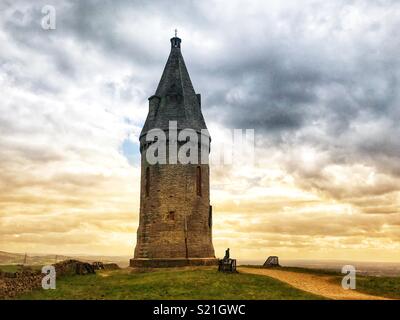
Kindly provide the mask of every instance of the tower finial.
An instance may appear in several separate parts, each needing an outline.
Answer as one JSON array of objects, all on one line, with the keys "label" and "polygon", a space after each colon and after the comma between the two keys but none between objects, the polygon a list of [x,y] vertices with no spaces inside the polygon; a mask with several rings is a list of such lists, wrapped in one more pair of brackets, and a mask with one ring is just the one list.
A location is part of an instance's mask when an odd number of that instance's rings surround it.
[{"label": "tower finial", "polygon": [[181,39],[177,37],[177,29],[174,30],[175,35],[174,37],[170,39],[171,43],[171,48],[180,48]]}]

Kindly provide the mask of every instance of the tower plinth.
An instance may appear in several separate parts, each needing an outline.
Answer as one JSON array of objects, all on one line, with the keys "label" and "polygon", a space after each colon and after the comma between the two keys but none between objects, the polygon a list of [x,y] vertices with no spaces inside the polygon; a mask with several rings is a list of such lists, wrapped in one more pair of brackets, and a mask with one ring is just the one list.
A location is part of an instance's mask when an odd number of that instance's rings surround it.
[{"label": "tower plinth", "polygon": [[[149,99],[149,111],[140,136],[141,170],[140,207],[139,226],[137,232],[137,242],[134,254],[134,258],[130,260],[130,267],[172,267],[192,265],[217,265],[212,240],[212,209],[210,201],[209,165],[200,160],[200,154],[197,163],[182,164],[179,160],[172,165],[169,161],[165,164],[150,164],[145,154],[151,144],[146,138],[149,131],[155,129],[161,129],[166,135],[167,151],[170,145],[168,130],[171,121],[176,123],[177,134],[184,129],[193,129],[200,137],[207,128],[201,110],[201,102],[200,95],[195,92],[181,52],[181,39],[176,36],[171,39],[171,51],[156,91]],[[198,149],[200,150],[201,139],[198,140]],[[182,145],[178,143],[178,148]]]}]

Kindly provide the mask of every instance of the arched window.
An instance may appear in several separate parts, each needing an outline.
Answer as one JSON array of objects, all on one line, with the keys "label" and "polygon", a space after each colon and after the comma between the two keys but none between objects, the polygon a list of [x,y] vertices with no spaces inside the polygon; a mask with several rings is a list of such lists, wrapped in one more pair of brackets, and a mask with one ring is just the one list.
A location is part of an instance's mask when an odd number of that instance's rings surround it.
[{"label": "arched window", "polygon": [[150,168],[148,167],[146,168],[145,179],[145,193],[148,198],[150,191]]},{"label": "arched window", "polygon": [[196,192],[198,196],[202,196],[202,183],[201,185],[202,180],[201,167],[199,166],[197,166],[196,171]]}]

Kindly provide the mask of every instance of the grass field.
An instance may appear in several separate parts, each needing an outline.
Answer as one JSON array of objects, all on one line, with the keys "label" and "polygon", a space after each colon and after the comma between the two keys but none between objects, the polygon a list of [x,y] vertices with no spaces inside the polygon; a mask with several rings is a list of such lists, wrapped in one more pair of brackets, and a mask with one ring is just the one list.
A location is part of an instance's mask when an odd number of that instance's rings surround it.
[{"label": "grass field", "polygon": [[[356,280],[356,287],[358,291],[374,295],[395,299],[400,299],[400,277],[387,277],[369,276],[357,275]],[[342,280],[343,274],[334,271],[302,268],[290,267],[284,267],[283,270],[316,274],[327,275],[331,275],[336,276],[335,281],[340,284]]]},{"label": "grass field", "polygon": [[18,271],[22,268],[20,266],[16,265],[0,265],[0,271],[13,273]]},{"label": "grass field", "polygon": [[[150,272],[134,272],[130,269],[124,269],[113,271],[97,271],[97,275],[77,276],[70,276],[57,280],[57,290],[46,290],[39,289],[19,297],[19,299],[148,299],[273,299],[322,299],[322,297],[301,291],[275,279],[261,275],[243,274],[226,274],[218,273],[214,268],[186,268],[182,269],[157,269]],[[357,291],[373,295],[396,299],[400,299],[400,277],[385,277],[363,276],[357,275]],[[339,272],[302,268],[282,267],[281,270],[332,277],[330,281],[340,284],[343,275]],[[0,265],[0,270],[8,272],[20,271],[22,267],[15,265]],[[40,266],[31,267],[39,270]]]},{"label": "grass field", "polygon": [[[369,276],[357,275],[356,280],[356,289],[361,292],[373,295],[380,296],[393,299],[400,299],[400,277],[387,277]],[[342,279],[344,275],[339,272],[330,270],[315,269],[294,267],[280,267],[279,270],[288,271],[318,275],[325,276],[332,276],[332,281],[341,284]],[[254,268],[261,268],[261,266],[247,266]]]},{"label": "grass field", "polygon": [[358,276],[356,285],[358,291],[380,296],[395,299],[400,299],[400,277],[374,277]]},{"label": "grass field", "polygon": [[268,277],[248,274],[222,274],[211,268],[205,269],[162,269],[152,272],[141,273],[137,272],[132,272],[128,269],[113,271],[103,271],[93,275],[65,277],[57,281],[57,290],[45,290],[39,289],[18,298],[23,299],[143,299],[259,299],[323,299],[321,297],[310,294],[294,288],[286,284]]},{"label": "grass field", "polygon": [[[20,265],[0,265],[0,271],[13,273],[22,271],[23,267]],[[38,265],[30,265],[29,268],[33,270],[41,270],[42,266]]]}]

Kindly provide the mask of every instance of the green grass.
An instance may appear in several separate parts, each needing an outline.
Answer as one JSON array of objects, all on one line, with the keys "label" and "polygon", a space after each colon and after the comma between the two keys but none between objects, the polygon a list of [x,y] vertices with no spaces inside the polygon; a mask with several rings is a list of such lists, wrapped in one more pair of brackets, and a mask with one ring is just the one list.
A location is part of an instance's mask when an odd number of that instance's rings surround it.
[{"label": "green grass", "polygon": [[[0,265],[0,270],[4,272],[8,272],[13,273],[22,271],[22,269],[23,269],[21,265]],[[38,265],[29,265],[27,267],[33,270],[41,270],[42,266]]]},{"label": "green grass", "polygon": [[[372,276],[356,275],[356,289],[357,291],[373,295],[378,296],[394,299],[400,299],[400,277],[388,277]],[[336,271],[319,269],[304,268],[294,267],[279,267],[278,270],[297,272],[325,276],[330,276],[332,277],[331,281],[336,283],[340,285],[344,275],[341,273]],[[245,267],[261,268],[261,266],[247,266]]]},{"label": "green grass", "polygon": [[[400,299],[400,277],[388,277],[374,276],[356,275],[356,289],[357,291],[377,296],[385,297],[393,299]],[[344,275],[340,272],[328,270],[318,270],[303,268],[291,268],[283,268],[284,270],[300,272],[310,273],[318,275],[325,275],[332,276],[332,281],[338,283],[340,286]]]},{"label": "green grass", "polygon": [[21,270],[21,267],[17,265],[0,265],[0,270],[4,272],[8,272],[13,273]]},{"label": "green grass", "polygon": [[361,276],[357,276],[356,285],[356,289],[361,292],[384,297],[395,299],[400,299],[400,277],[387,277]]},{"label": "green grass", "polygon": [[21,299],[143,299],[257,299],[323,299],[321,297],[304,292],[272,278],[263,276],[237,273],[238,274],[228,274],[220,273],[211,268],[194,268],[190,269],[161,269],[153,272],[139,273],[130,272],[129,269],[99,272],[95,275],[71,276],[57,280],[57,290],[46,290],[38,289],[19,297]]}]

